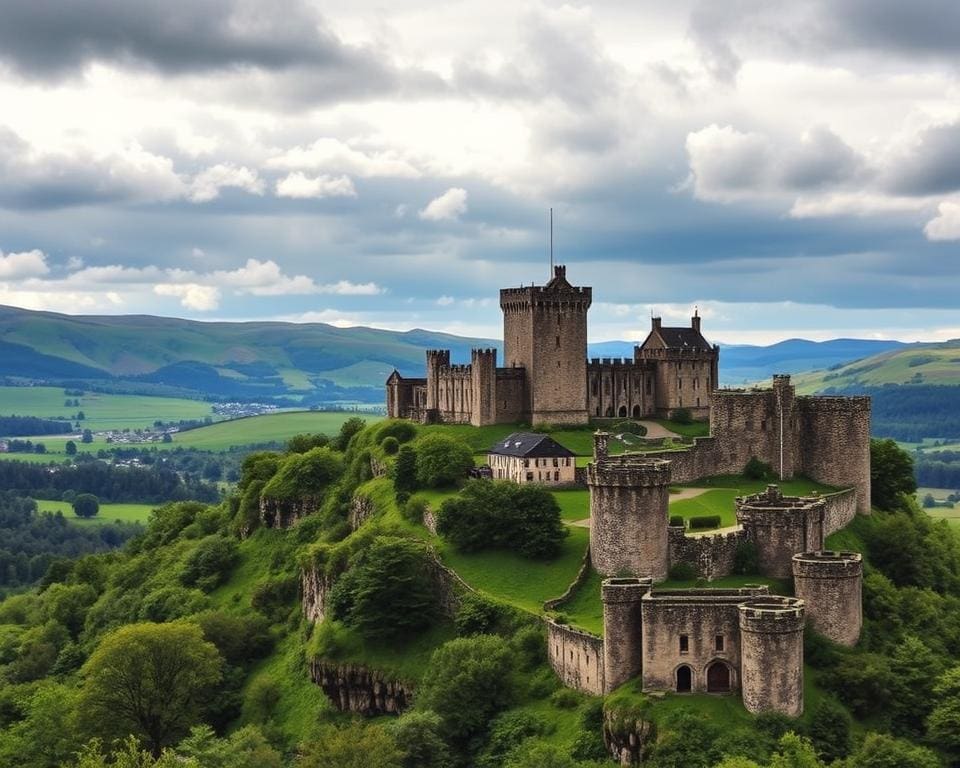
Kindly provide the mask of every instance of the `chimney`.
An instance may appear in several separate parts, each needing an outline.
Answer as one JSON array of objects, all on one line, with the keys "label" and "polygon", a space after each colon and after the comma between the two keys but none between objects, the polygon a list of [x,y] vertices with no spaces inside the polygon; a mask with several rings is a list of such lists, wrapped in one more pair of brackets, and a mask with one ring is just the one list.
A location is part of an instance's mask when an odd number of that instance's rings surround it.
[{"label": "chimney", "polygon": [[694,314],[691,320],[691,327],[699,333],[701,332],[701,319],[698,312],[698,308],[695,308]]},{"label": "chimney", "polygon": [[661,326],[661,317],[651,317],[652,326],[652,330],[660,330]]}]

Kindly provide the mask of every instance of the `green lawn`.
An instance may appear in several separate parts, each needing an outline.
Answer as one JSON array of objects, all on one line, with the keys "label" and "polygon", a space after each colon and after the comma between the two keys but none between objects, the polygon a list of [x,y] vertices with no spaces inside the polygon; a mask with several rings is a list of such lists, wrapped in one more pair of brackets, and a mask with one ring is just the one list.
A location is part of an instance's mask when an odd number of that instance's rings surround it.
[{"label": "green lawn", "polygon": [[[63,387],[0,387],[0,415],[34,416],[45,418],[64,417],[71,418],[80,410],[86,417],[81,426],[96,431],[129,428],[133,429],[152,426],[157,419],[167,422],[185,419],[201,419],[213,415],[210,403],[188,399],[131,395],[107,394],[88,392],[79,397],[65,395]],[[72,400],[79,399],[80,406],[64,406],[67,399]]]},{"label": "green lawn", "polygon": [[552,492],[560,507],[562,520],[573,521],[582,520],[589,517],[590,513],[589,489],[565,489],[563,490],[557,490]]},{"label": "green lawn", "polygon": [[588,543],[589,532],[586,528],[570,527],[570,534],[564,541],[560,555],[552,561],[540,561],[528,559],[510,551],[494,550],[468,554],[460,553],[443,541],[439,546],[444,563],[455,570],[471,587],[492,598],[536,614],[542,614],[542,602],[563,594],[578,572]]},{"label": "green lawn", "polygon": [[76,517],[70,504],[63,501],[38,500],[36,500],[39,512],[61,512],[69,521],[83,525],[94,525],[117,521],[146,523],[150,513],[158,505],[148,504],[114,504],[102,503],[98,514],[95,518],[85,519]]},{"label": "green lawn", "polygon": [[709,421],[695,421],[688,424],[682,424],[678,422],[667,419],[652,419],[650,420],[679,435],[686,437],[705,437],[709,435]]}]

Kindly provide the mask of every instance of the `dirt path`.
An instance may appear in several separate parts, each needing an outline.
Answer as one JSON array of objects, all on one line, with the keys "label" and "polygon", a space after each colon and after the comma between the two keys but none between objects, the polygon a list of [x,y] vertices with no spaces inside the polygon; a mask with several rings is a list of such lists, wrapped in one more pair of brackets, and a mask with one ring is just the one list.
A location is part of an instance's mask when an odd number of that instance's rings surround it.
[{"label": "dirt path", "polygon": [[651,438],[660,438],[679,437],[680,435],[667,429],[657,422],[649,421],[639,421],[638,423],[647,428],[646,437]]}]

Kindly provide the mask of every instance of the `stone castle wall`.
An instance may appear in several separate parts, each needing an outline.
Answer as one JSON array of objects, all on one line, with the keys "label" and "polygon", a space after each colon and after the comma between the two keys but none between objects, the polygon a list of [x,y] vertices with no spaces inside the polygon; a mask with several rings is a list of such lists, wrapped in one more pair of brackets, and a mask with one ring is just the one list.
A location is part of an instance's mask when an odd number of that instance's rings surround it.
[{"label": "stone castle wall", "polygon": [[587,410],[591,417],[643,418],[655,415],[654,390],[654,366],[629,360],[592,358],[587,365]]},{"label": "stone castle wall", "polygon": [[604,695],[604,640],[594,635],[551,620],[546,620],[547,636],[548,661],[561,681],[567,686],[579,691],[593,695]]},{"label": "stone castle wall", "polygon": [[604,692],[608,693],[640,672],[643,658],[642,615],[642,599],[652,586],[652,578],[614,578],[605,580],[601,586],[604,626]]},{"label": "stone castle wall", "polygon": [[671,567],[683,563],[693,566],[698,577],[710,581],[730,575],[734,572],[736,553],[739,546],[749,540],[749,533],[742,527],[729,531],[688,534],[682,526],[670,526],[668,530],[669,542],[669,559]]},{"label": "stone castle wall", "polygon": [[766,576],[788,580],[792,574],[792,557],[799,552],[822,549],[824,540],[824,522],[826,503],[821,497],[784,497],[777,485],[770,485],[765,492],[735,499],[737,521],[748,531],[757,548],[760,572]]},{"label": "stone castle wall", "polygon": [[799,553],[793,557],[793,573],[796,596],[804,600],[808,622],[818,632],[836,643],[847,646],[854,646],[859,639],[862,626],[862,578],[863,574],[862,557],[859,553],[850,552],[816,551]]},{"label": "stone castle wall", "polygon": [[857,513],[857,506],[858,492],[856,488],[851,488],[824,496],[825,507],[824,518],[824,537],[828,536],[844,528],[852,522]]}]

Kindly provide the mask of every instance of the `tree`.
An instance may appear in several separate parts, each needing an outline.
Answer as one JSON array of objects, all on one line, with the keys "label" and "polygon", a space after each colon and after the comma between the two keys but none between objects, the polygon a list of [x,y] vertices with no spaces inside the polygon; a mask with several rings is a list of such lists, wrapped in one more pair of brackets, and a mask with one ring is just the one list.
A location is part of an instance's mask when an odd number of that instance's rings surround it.
[{"label": "tree", "polygon": [[326,446],[330,443],[330,439],[326,435],[318,434],[301,433],[293,436],[288,441],[286,447],[287,452],[292,453],[305,453],[313,448]]},{"label": "tree", "polygon": [[105,636],[82,669],[84,683],[80,693],[79,711],[83,713],[95,732],[106,737],[133,733],[143,738],[154,757],[159,757],[163,748],[178,741],[197,721],[201,700],[221,679],[222,660],[214,645],[204,640],[200,628],[195,624],[179,621],[166,624],[143,623],[127,625]]},{"label": "tree", "polygon": [[188,761],[193,760],[203,768],[282,768],[282,756],[267,742],[262,733],[256,726],[248,725],[234,732],[225,738],[217,738],[212,728],[206,724],[192,728],[189,736],[177,745],[174,751],[180,759]]},{"label": "tree", "polygon": [[215,534],[202,539],[188,557],[180,576],[182,583],[188,586],[196,586],[205,591],[210,591],[225,581],[239,557],[237,541],[231,537]]},{"label": "tree", "polygon": [[953,667],[939,677],[934,688],[936,705],[927,719],[928,736],[935,741],[938,746],[952,753],[956,756],[960,756],[960,665]]},{"label": "tree", "polygon": [[417,479],[419,485],[432,488],[452,485],[466,477],[474,465],[472,453],[467,444],[446,434],[437,432],[425,435],[416,441]]},{"label": "tree", "polygon": [[417,490],[417,457],[415,449],[408,445],[402,445],[399,450],[393,466],[392,475],[395,489],[398,494],[404,492],[409,493]]},{"label": "tree", "polygon": [[75,442],[70,440],[65,443],[65,451],[66,455],[71,456],[76,455],[77,451],[77,446]]},{"label": "tree", "polygon": [[941,768],[942,763],[935,753],[925,748],[916,746],[905,740],[897,739],[889,735],[870,732],[867,735],[861,747],[847,759],[833,765],[845,768]]},{"label": "tree", "polygon": [[356,627],[366,638],[379,639],[401,638],[429,625],[435,617],[437,598],[426,545],[413,540],[378,536],[367,549],[360,551],[348,571],[337,581],[330,598],[333,614],[347,624]]},{"label": "tree", "polygon": [[832,699],[824,698],[818,704],[812,714],[808,730],[809,737],[821,758],[829,762],[845,757],[850,752],[851,742],[851,718],[846,709]]},{"label": "tree", "polygon": [[99,511],[99,499],[93,494],[83,493],[85,494],[79,494],[73,499],[72,506],[75,514],[79,517],[87,519],[91,518],[97,515]]},{"label": "tree", "polygon": [[362,418],[356,417],[351,417],[342,424],[338,435],[333,442],[333,447],[337,450],[342,452],[346,451],[352,437],[361,431],[365,428],[366,423]]},{"label": "tree", "polygon": [[403,768],[403,753],[386,729],[378,725],[355,723],[342,728],[325,727],[317,738],[301,746],[301,755],[296,764],[297,768]]},{"label": "tree", "polygon": [[871,501],[874,506],[888,510],[896,508],[901,494],[913,494],[917,487],[914,472],[914,462],[910,454],[902,450],[892,438],[882,440],[871,440]]},{"label": "tree", "polygon": [[93,435],[91,429],[84,429],[82,433],[81,442],[84,444],[89,444],[93,442]]},{"label": "tree", "polygon": [[448,747],[444,739],[443,721],[436,713],[428,711],[412,711],[403,715],[390,726],[390,730],[397,744],[404,754],[403,761],[404,768],[452,768],[454,763]]},{"label": "tree", "polygon": [[434,652],[421,683],[418,698],[418,707],[436,712],[443,718],[449,740],[463,744],[484,730],[492,717],[511,703],[515,692],[512,673],[512,654],[509,644],[502,638],[495,636],[478,636],[451,640]]}]

